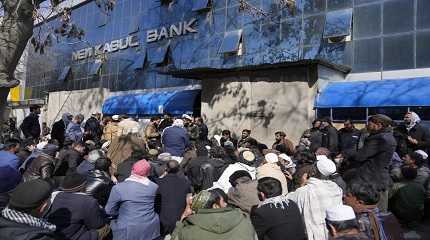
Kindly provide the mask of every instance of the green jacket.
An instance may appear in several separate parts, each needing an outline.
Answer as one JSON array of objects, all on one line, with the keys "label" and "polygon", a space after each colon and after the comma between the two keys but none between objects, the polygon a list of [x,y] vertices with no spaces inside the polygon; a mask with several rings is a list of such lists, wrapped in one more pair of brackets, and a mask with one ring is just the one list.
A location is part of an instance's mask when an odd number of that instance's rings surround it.
[{"label": "green jacket", "polygon": [[255,232],[251,222],[245,214],[238,209],[226,208],[221,208],[219,209],[203,209],[185,219],[184,221],[178,222],[175,230],[172,236],[172,240],[251,240],[255,239]]}]

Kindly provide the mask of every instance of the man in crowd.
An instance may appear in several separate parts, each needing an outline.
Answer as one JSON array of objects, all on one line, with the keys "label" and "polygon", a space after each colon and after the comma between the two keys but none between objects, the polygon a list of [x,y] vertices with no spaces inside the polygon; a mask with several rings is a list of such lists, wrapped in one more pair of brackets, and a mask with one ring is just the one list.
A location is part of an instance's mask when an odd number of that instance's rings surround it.
[{"label": "man in crowd", "polygon": [[429,129],[422,125],[420,117],[414,112],[407,112],[404,117],[404,123],[395,129],[399,134],[400,136],[398,140],[399,144],[397,150],[400,156],[404,156],[407,153],[420,149],[426,151],[430,151],[430,133]]},{"label": "man in crowd", "polygon": [[294,153],[294,146],[292,142],[288,139],[287,138],[285,132],[279,131],[275,133],[275,141],[273,145],[272,144],[272,149],[277,149],[275,148],[279,145],[283,145],[286,150],[286,152],[283,152],[289,156],[292,156]]},{"label": "man in crowd", "polygon": [[77,115],[73,117],[73,119],[68,125],[66,129],[65,135],[65,139],[74,142],[79,142],[83,140],[83,133],[81,125],[84,119],[84,116],[81,114],[77,114]]},{"label": "man in crowd", "polygon": [[309,174],[305,173],[302,177],[301,186],[294,192],[290,192],[286,197],[297,204],[304,219],[308,238],[310,240],[328,239],[328,231],[326,227],[325,216],[326,218],[326,211],[329,207],[342,204],[342,196],[343,198],[342,190],[338,185],[329,179],[329,176],[336,171],[336,165],[330,160],[328,159],[315,165],[313,171]]},{"label": "man in crowd", "polygon": [[251,175],[246,171],[242,170],[238,170],[230,176],[229,181],[232,186],[228,192],[228,203],[239,208],[243,211],[249,214],[252,207],[259,204],[260,202],[258,197],[257,186],[258,183],[257,180],[252,180]]},{"label": "man in crowd", "polygon": [[53,124],[51,132],[51,139],[55,139],[59,141],[60,147],[62,147],[64,143],[65,137],[65,132],[68,125],[72,120],[73,119],[73,115],[69,113],[64,113],[62,116],[62,118]]},{"label": "man in crowd", "polygon": [[186,201],[187,195],[191,193],[191,185],[189,181],[183,176],[179,175],[180,168],[179,164],[176,160],[171,160],[167,162],[165,174],[161,178],[156,181],[159,187],[157,191],[156,205],[159,209],[157,210],[159,214],[161,227],[160,232],[163,237],[172,233],[176,225],[176,222],[180,220],[181,215],[186,207]]},{"label": "man in crowd", "polygon": [[16,189],[11,192],[8,206],[1,211],[0,222],[0,239],[17,240],[27,239],[40,240],[56,240],[65,239],[55,233],[57,227],[52,223],[41,218],[42,214],[46,207],[53,188],[51,184],[43,180],[39,179],[37,180],[31,181],[19,184]]},{"label": "man in crowd", "polygon": [[190,142],[188,134],[184,126],[184,122],[180,119],[176,119],[173,123],[173,125],[165,129],[162,134],[161,139],[162,145],[163,143],[164,152],[167,152],[171,154],[173,159],[181,163],[185,150],[190,146]]},{"label": "man in crowd", "polygon": [[158,146],[159,144],[160,138],[160,134],[158,130],[158,126],[161,120],[158,116],[154,116],[156,117],[151,117],[150,121],[146,127],[145,128],[145,132],[144,136],[147,143],[152,145],[154,146]]},{"label": "man in crowd", "polygon": [[339,148],[339,152],[344,153],[350,154],[354,154],[358,147],[358,143],[360,138],[360,130],[356,129],[352,120],[348,119],[344,121],[344,127],[338,131]]},{"label": "man in crowd", "polygon": [[367,128],[370,134],[366,139],[363,148],[358,151],[355,158],[355,162],[362,164],[357,168],[353,169],[344,174],[345,181],[347,182],[351,179],[356,177],[360,179],[364,182],[369,182],[375,185],[375,187],[381,194],[381,201],[379,204],[380,211],[387,211],[388,203],[388,188],[391,182],[389,171],[389,165],[396,148],[396,143],[391,128],[392,120],[388,116],[380,114],[369,117]]},{"label": "man in crowd", "polygon": [[246,141],[250,136],[251,134],[251,130],[247,129],[246,129],[242,130],[242,132],[241,139],[239,140],[237,145],[239,146],[237,147],[243,147],[245,145]]},{"label": "man in crowd", "polygon": [[337,129],[333,126],[330,118],[323,118],[321,122],[321,125],[320,130],[322,134],[322,142],[321,147],[323,147],[329,149],[332,154],[336,154],[338,150],[338,134]]},{"label": "man in crowd", "polygon": [[6,141],[2,150],[0,150],[0,167],[8,166],[14,169],[18,170],[18,169],[21,164],[21,159],[15,154],[19,151],[20,147],[20,141],[16,139],[10,139]]},{"label": "man in crowd", "polygon": [[207,143],[208,141],[208,128],[206,124],[204,122],[202,117],[196,117],[195,119],[195,123],[197,126],[199,130],[199,135],[198,139],[200,142]]},{"label": "man in crowd", "polygon": [[194,119],[190,116],[186,114],[182,115],[182,117],[184,122],[184,126],[187,131],[189,138],[192,143],[194,143],[198,140],[199,136],[199,127],[194,123]]},{"label": "man in crowd", "polygon": [[233,145],[235,149],[237,148],[238,140],[234,138],[231,136],[231,132],[228,130],[224,130],[223,129],[222,134],[220,141],[220,144],[223,148],[225,143],[225,142],[229,141],[229,142],[233,143]]},{"label": "man in crowd", "polygon": [[89,140],[91,140],[97,143],[98,142],[100,141],[102,134],[102,128],[100,124],[100,120],[99,119],[100,115],[99,113],[95,113],[91,115],[91,116],[86,122],[84,128],[84,141]]},{"label": "man in crowd", "polygon": [[84,175],[89,174],[87,173],[93,170],[94,170],[95,165],[96,161],[102,158],[105,158],[105,154],[102,150],[98,149],[90,151],[86,159],[85,159],[77,166],[76,171],[78,173]]},{"label": "man in crowd", "polygon": [[64,176],[70,173],[76,172],[76,169],[83,160],[83,157],[86,152],[86,148],[84,144],[82,143],[75,142],[69,147],[71,148],[61,150],[58,155],[58,160],[56,165],[55,174],[57,176]]},{"label": "man in crowd", "polygon": [[161,119],[158,129],[161,133],[166,127],[168,127],[172,125],[174,120],[173,119],[172,115],[168,113],[165,113],[162,120]]},{"label": "man in crowd", "polygon": [[49,180],[53,177],[55,169],[56,163],[55,157],[58,150],[58,146],[51,144],[46,144],[43,148],[39,156],[34,159],[24,173],[23,178],[24,182],[30,181],[36,179],[40,179]]},{"label": "man in crowd", "polygon": [[121,118],[122,119],[118,124],[118,136],[127,135],[130,133],[139,133],[139,123],[136,121],[131,117],[127,115],[122,115]]},{"label": "man in crowd", "polygon": [[328,208],[326,212],[326,219],[327,227],[330,233],[331,239],[344,240],[370,240],[370,238],[366,236],[363,232],[360,232],[359,226],[353,209],[349,206],[345,205],[339,205]]},{"label": "man in crowd", "polygon": [[287,235],[293,239],[302,240],[307,239],[306,234],[305,225],[304,227],[302,216],[296,203],[287,199],[286,197],[282,195],[282,190],[281,183],[276,179],[270,177],[266,177],[258,180],[258,196],[261,201],[262,202],[251,209],[251,220],[259,239],[283,240]]},{"label": "man in crowd", "polygon": [[30,107],[30,113],[23,121],[20,127],[25,137],[26,138],[30,138],[39,139],[41,133],[41,129],[39,121],[39,114],[41,113],[40,109],[41,107],[37,105],[35,105]]},{"label": "man in crowd", "polygon": [[106,122],[107,122],[104,128],[103,129],[103,134],[101,139],[105,141],[109,141],[112,142],[114,138],[118,136],[118,129],[119,115],[114,115],[110,118],[111,117],[107,117]]}]

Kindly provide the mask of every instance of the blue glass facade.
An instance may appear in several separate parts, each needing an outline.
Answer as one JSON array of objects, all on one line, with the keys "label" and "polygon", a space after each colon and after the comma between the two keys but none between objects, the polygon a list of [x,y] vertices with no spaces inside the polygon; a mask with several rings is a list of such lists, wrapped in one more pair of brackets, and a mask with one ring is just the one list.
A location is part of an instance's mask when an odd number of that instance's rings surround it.
[{"label": "blue glass facade", "polygon": [[[295,61],[306,59],[323,59],[329,62],[350,66],[353,72],[368,72],[430,67],[430,45],[426,43],[430,38],[430,5],[428,0],[296,0],[295,9],[280,8],[278,0],[248,0],[248,2],[270,14],[266,17],[254,16],[245,11],[239,11],[239,0],[215,0],[209,1],[175,0],[169,5],[163,5],[160,0],[119,0],[109,17],[102,13],[92,0],[72,10],[72,20],[86,32],[83,40],[60,38],[41,55],[30,50],[27,75],[27,87],[32,88],[31,94],[25,97],[38,98],[50,91],[71,90],[104,87],[115,91],[183,86],[198,83],[194,80],[177,78],[159,72],[173,69],[218,68],[224,69],[254,65]],[[98,74],[90,74],[95,67],[93,57],[77,61],[72,60],[72,52],[124,38],[130,35],[137,36],[139,40],[139,46],[109,53]],[[155,29],[160,33],[162,26],[166,27],[169,35],[169,26],[189,21],[196,18],[193,28],[198,32],[179,36],[169,37],[147,43],[147,31]],[[241,40],[243,44],[243,53],[240,57],[233,54],[226,55],[220,49],[228,32],[233,32],[241,30]],[[323,37],[342,35],[351,32],[352,41],[334,43]],[[60,24],[57,18],[47,24],[36,28],[34,34],[43,34],[47,28],[55,28]],[[66,66],[71,66],[71,74],[63,73]],[[236,39],[233,49],[237,48]],[[208,2],[210,7],[206,8]]]}]

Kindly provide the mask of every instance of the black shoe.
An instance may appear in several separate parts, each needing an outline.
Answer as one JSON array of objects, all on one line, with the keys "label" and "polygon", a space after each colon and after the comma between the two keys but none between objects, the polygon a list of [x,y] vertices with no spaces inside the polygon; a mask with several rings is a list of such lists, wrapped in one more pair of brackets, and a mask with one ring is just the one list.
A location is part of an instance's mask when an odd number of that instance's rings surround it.
[{"label": "black shoe", "polygon": [[19,85],[20,83],[20,81],[15,79],[12,79],[14,80],[4,82],[0,82],[0,88],[13,88]]}]

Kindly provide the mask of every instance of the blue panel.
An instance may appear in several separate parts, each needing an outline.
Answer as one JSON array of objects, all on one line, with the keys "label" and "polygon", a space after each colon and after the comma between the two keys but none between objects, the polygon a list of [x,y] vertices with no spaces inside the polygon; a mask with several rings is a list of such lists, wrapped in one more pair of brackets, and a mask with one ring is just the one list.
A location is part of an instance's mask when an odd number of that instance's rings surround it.
[{"label": "blue panel", "polygon": [[101,61],[97,61],[93,63],[90,70],[89,74],[90,76],[95,75],[97,75],[99,72],[101,68],[102,64],[102,62]]},{"label": "blue panel", "polygon": [[153,64],[162,64],[168,56],[169,48],[170,48],[170,44],[167,44],[167,45],[156,48],[149,49],[149,53],[148,51],[149,57],[149,61]]},{"label": "blue panel", "polygon": [[227,32],[225,33],[224,38],[219,51],[221,53],[228,53],[237,52],[239,48],[239,44],[242,38],[242,30],[235,30],[237,31],[233,31]]},{"label": "blue panel", "polygon": [[324,38],[336,37],[343,36],[347,36],[351,34],[352,13],[352,9],[343,9],[345,10],[340,10],[327,13],[324,31]]},{"label": "blue panel", "polygon": [[70,73],[71,67],[69,66],[65,66],[58,79],[58,81],[63,82],[66,80]]},{"label": "blue panel", "polygon": [[124,114],[144,116],[161,114],[166,111],[175,115],[185,114],[183,113],[192,114],[196,98],[200,92],[200,90],[185,90],[183,91],[169,91],[151,92],[143,94],[133,94],[113,97],[109,98],[104,102],[102,110],[103,114],[111,115],[118,114]]},{"label": "blue panel", "polygon": [[199,11],[206,10],[210,9],[210,0],[194,0],[192,11]]},{"label": "blue panel", "polygon": [[360,81],[354,82],[335,82],[329,83],[316,100],[315,107],[320,108],[345,107],[384,107],[407,106],[430,106],[430,98],[428,98],[428,94],[430,91],[430,78],[412,78],[414,79],[391,80]]}]

